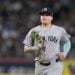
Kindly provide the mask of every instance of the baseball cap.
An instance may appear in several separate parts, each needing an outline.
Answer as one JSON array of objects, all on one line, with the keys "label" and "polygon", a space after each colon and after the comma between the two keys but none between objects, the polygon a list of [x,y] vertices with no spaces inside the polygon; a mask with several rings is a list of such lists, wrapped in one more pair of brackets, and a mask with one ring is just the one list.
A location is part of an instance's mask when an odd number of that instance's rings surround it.
[{"label": "baseball cap", "polygon": [[41,9],[40,14],[40,15],[44,14],[48,14],[52,16],[53,16],[53,12],[50,8],[46,7],[45,7]]}]

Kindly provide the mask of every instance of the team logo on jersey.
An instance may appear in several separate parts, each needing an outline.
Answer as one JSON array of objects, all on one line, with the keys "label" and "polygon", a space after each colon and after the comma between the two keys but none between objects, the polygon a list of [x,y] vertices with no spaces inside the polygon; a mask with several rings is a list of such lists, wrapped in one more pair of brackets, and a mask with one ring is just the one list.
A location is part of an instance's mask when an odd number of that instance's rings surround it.
[{"label": "team logo on jersey", "polygon": [[56,43],[58,42],[58,38],[55,36],[47,36],[47,40],[45,37],[46,36],[43,37],[45,41],[50,41]]},{"label": "team logo on jersey", "polygon": [[56,36],[48,36],[48,41],[53,41],[51,42],[57,43],[58,39]]}]

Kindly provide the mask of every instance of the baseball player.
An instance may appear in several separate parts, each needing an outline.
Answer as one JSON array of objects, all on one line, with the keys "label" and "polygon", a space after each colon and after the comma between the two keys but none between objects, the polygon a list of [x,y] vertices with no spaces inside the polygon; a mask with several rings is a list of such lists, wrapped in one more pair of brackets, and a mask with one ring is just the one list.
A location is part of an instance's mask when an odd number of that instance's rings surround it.
[{"label": "baseball player", "polygon": [[57,26],[53,24],[52,23],[53,17],[53,13],[51,9],[49,8],[42,8],[42,10],[40,12],[40,20],[41,24],[31,29],[26,36],[26,37],[23,42],[24,44],[24,52],[29,52],[34,51],[35,53],[35,75],[62,75],[63,67],[62,61],[64,60],[68,53],[71,47],[71,45],[68,33],[66,32],[64,28]]}]

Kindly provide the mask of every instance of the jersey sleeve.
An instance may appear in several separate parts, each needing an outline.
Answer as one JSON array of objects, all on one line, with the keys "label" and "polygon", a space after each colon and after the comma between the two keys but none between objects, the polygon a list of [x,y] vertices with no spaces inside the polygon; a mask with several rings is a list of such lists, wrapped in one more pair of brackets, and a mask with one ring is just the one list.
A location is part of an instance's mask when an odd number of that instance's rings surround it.
[{"label": "jersey sleeve", "polygon": [[23,42],[23,44],[28,45],[26,46],[31,46],[32,44],[32,40],[30,35],[31,35],[32,30],[30,30],[27,34]]},{"label": "jersey sleeve", "polygon": [[61,41],[64,43],[67,43],[71,37],[66,31],[64,28],[62,31]]},{"label": "jersey sleeve", "polygon": [[59,43],[61,43],[60,46],[60,51],[63,52],[64,52],[65,58],[70,50],[71,46],[71,41],[70,40],[71,36],[67,33],[65,29],[62,30],[61,42]]}]

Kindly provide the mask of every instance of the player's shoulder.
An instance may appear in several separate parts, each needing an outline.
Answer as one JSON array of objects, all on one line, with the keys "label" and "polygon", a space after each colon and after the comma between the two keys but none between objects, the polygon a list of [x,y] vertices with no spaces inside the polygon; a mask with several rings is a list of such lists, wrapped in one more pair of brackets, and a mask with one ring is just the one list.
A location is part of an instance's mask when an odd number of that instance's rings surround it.
[{"label": "player's shoulder", "polygon": [[40,29],[40,25],[34,27],[29,31],[39,31]]},{"label": "player's shoulder", "polygon": [[39,25],[37,26],[36,26],[30,29],[28,33],[31,34],[31,32],[36,31],[40,31],[40,25]]},{"label": "player's shoulder", "polygon": [[32,28],[28,31],[28,35],[29,35],[34,31],[39,31],[40,27],[39,24],[38,26]]},{"label": "player's shoulder", "polygon": [[57,30],[58,31],[62,32],[63,33],[67,35],[65,36],[69,36],[67,37],[71,38],[71,36],[66,30],[66,29],[60,26],[54,25],[54,26]]},{"label": "player's shoulder", "polygon": [[56,29],[62,31],[66,31],[65,28],[62,27],[57,25],[53,25]]},{"label": "player's shoulder", "polygon": [[40,27],[40,25],[39,25],[37,26],[36,26],[32,28],[33,30],[41,28]]}]

